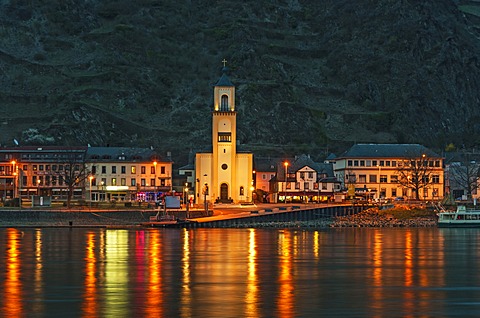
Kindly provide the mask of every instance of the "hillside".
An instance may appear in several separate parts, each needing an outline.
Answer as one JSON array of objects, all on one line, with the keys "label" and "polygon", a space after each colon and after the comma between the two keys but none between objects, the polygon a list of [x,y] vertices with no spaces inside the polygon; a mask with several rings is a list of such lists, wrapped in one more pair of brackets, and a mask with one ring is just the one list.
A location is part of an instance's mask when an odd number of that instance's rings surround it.
[{"label": "hillside", "polygon": [[91,1],[58,0],[52,1],[2,0],[0,4],[0,80],[0,143],[10,145],[15,137],[21,144],[104,145],[153,146],[164,151],[172,151],[174,157],[183,156],[191,149],[198,149],[210,142],[212,85],[219,77],[223,59],[228,60],[232,81],[237,87],[239,138],[248,149],[257,153],[309,153],[319,157],[327,151],[339,151],[356,142],[418,142],[435,149],[444,149],[448,143],[471,148],[480,143],[479,1],[413,0],[348,1],[344,0],[305,1],[296,0],[248,1],[197,1],[145,0]]}]

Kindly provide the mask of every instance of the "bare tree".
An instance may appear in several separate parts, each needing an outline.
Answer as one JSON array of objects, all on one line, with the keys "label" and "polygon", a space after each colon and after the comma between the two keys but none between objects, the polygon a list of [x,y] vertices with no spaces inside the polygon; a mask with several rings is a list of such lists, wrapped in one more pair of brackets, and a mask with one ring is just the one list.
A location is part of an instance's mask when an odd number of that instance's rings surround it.
[{"label": "bare tree", "polygon": [[420,189],[425,194],[428,188],[431,187],[434,182],[433,174],[434,172],[435,161],[423,154],[419,156],[411,156],[402,160],[398,165],[396,173],[398,176],[398,182],[402,187],[410,189],[415,193],[416,200],[420,200]]},{"label": "bare tree", "polygon": [[64,184],[67,188],[67,207],[70,208],[72,199],[74,194],[74,190],[79,187],[83,189],[85,188],[85,182],[88,178],[90,174],[88,167],[85,160],[85,151],[74,149],[73,149],[61,154],[58,161],[59,163],[58,176],[60,184]]},{"label": "bare tree", "polygon": [[448,173],[450,180],[454,182],[459,188],[465,191],[469,199],[477,191],[479,187],[480,173],[480,164],[475,161],[475,156],[469,152],[463,151],[459,155],[459,161],[451,164],[450,165]]}]

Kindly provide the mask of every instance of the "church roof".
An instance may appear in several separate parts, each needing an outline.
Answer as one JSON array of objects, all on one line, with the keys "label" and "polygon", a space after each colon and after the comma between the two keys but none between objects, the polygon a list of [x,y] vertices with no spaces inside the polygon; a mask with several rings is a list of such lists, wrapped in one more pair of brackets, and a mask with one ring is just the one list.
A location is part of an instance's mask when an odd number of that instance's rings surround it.
[{"label": "church roof", "polygon": [[221,77],[215,85],[216,86],[227,86],[232,87],[234,86],[231,82],[227,74],[229,70],[227,67],[225,67],[222,69],[222,73],[223,73]]},{"label": "church roof", "polygon": [[433,158],[442,158],[437,154],[424,146],[417,144],[356,144],[349,149],[336,159],[345,158],[402,158],[415,157],[420,156],[424,154],[428,157]]}]

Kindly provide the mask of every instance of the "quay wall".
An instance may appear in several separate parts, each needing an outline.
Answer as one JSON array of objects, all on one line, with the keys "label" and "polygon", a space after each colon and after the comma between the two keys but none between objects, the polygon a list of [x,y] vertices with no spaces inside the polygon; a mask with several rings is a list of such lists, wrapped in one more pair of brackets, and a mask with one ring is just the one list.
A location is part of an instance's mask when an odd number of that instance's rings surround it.
[{"label": "quay wall", "polygon": [[259,211],[253,211],[252,215],[247,217],[231,218],[207,221],[205,222],[201,220],[198,222],[183,225],[183,227],[196,228],[217,228],[240,227],[244,227],[247,225],[257,226],[261,227],[262,225],[268,224],[270,225],[296,222],[301,223],[307,221],[331,219],[338,216],[346,216],[356,214],[368,208],[367,206],[346,206],[337,205],[318,208],[309,208],[303,209],[294,206],[290,211],[277,211],[273,212]]}]

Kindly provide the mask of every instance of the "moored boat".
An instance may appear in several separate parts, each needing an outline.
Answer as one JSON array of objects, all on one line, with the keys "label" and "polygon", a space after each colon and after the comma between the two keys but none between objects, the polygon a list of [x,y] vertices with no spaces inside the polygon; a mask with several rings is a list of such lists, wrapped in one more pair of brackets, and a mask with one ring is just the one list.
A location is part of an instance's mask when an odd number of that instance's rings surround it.
[{"label": "moored boat", "polygon": [[456,211],[448,211],[444,210],[438,213],[438,227],[480,227],[480,209],[467,209],[466,206],[458,206]]}]

